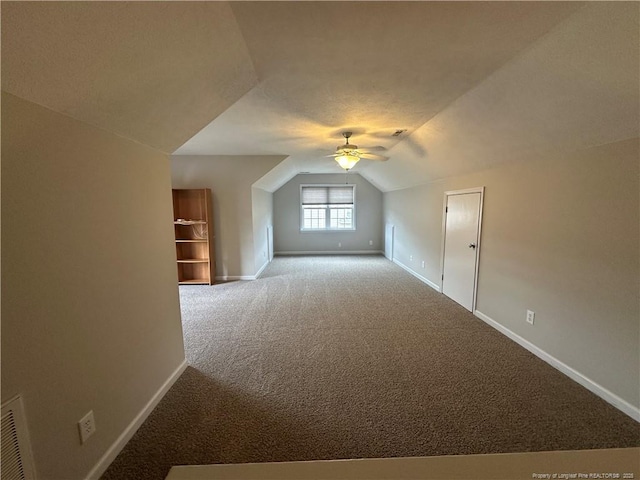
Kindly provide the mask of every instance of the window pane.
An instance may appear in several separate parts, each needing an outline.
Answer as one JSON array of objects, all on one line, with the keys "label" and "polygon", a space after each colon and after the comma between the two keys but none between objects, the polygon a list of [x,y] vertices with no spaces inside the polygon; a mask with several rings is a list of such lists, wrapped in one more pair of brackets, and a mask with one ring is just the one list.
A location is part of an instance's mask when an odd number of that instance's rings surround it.
[{"label": "window pane", "polygon": [[[347,203],[334,204],[328,203],[322,204],[313,204],[301,205],[302,210],[302,229],[309,230],[354,230],[353,213],[354,205]],[[347,190],[353,191],[351,187]],[[343,200],[347,200],[343,196]]]},{"label": "window pane", "polygon": [[337,229],[353,229],[352,214],[352,208],[350,207],[348,208],[330,208],[330,228]]},{"label": "window pane", "polygon": [[303,207],[303,229],[325,229],[326,227],[325,216],[326,218],[326,206],[322,205],[324,206]]}]

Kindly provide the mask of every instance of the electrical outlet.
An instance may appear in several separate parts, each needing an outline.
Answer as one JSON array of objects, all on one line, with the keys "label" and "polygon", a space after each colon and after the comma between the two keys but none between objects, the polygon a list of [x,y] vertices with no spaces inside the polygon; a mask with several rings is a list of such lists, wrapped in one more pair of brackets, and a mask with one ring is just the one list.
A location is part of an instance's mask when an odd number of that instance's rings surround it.
[{"label": "electrical outlet", "polygon": [[93,411],[89,411],[78,423],[78,426],[81,443],[85,443],[89,437],[90,437],[95,433],[96,429]]},{"label": "electrical outlet", "polygon": [[372,246],[373,244],[373,240],[369,240],[369,245]]},{"label": "electrical outlet", "polygon": [[410,255],[409,260],[412,261],[413,261],[413,255]]},{"label": "electrical outlet", "polygon": [[527,310],[526,320],[528,324],[534,325],[535,317],[535,312],[531,311],[532,310]]},{"label": "electrical outlet", "polygon": [[338,241],[338,247],[341,247],[342,246],[340,241],[339,243]]},{"label": "electrical outlet", "polygon": [[424,259],[421,263],[421,267],[424,268],[425,268],[425,263]]}]

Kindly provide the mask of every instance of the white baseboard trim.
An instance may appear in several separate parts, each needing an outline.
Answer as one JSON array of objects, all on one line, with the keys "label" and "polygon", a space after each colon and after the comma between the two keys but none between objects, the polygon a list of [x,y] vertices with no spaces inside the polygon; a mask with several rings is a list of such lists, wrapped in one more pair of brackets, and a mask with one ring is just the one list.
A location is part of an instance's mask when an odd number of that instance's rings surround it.
[{"label": "white baseboard trim", "polygon": [[488,316],[477,310],[473,313],[480,319],[529,351],[570,378],[615,407],[635,420],[640,422],[640,409],[626,401],[604,387],[595,382],[578,371],[559,360]]},{"label": "white baseboard trim", "polygon": [[244,275],[238,276],[230,275],[216,276],[214,280],[221,281],[250,281],[258,279],[259,277],[270,262],[266,261],[258,271],[255,275]]},{"label": "white baseboard trim", "polygon": [[152,411],[187,367],[186,358],[163,384],[160,388],[126,428],[87,475],[85,480],[98,480],[136,432]]},{"label": "white baseboard trim", "polygon": [[429,286],[438,292],[441,292],[441,287],[423,276],[412,270],[412,269],[398,261],[397,259],[390,260],[402,268],[409,273]]},{"label": "white baseboard trim", "polygon": [[246,276],[241,276],[225,275],[223,276],[217,276],[216,275],[215,280],[220,281],[230,281],[247,280],[247,281],[256,279],[256,275]]},{"label": "white baseboard trim", "polygon": [[342,250],[338,251],[282,251],[274,252],[275,256],[288,255],[383,255],[383,251],[373,250],[357,250],[345,251]]},{"label": "white baseboard trim", "polygon": [[254,279],[258,279],[270,262],[269,261],[265,261],[265,262],[255,275],[254,278]]}]

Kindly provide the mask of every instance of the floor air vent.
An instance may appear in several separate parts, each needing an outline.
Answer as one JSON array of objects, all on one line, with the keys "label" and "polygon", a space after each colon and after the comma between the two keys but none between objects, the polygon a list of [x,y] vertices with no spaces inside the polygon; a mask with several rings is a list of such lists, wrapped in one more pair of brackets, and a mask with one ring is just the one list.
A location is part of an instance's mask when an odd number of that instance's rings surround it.
[{"label": "floor air vent", "polygon": [[1,425],[0,478],[2,480],[34,480],[35,478],[30,445],[29,442],[22,400],[20,396],[16,396],[11,400],[2,405],[1,412]]}]

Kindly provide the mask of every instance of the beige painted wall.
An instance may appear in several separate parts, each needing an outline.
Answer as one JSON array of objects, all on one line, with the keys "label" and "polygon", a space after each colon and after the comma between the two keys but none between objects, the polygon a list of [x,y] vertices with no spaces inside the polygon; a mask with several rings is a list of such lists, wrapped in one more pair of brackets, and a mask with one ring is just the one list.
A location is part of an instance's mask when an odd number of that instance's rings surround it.
[{"label": "beige painted wall", "polygon": [[172,182],[173,188],[211,188],[213,200],[216,259],[216,277],[221,278],[252,277],[257,272],[253,238],[254,234],[252,185],[285,158],[281,156],[171,156]]},{"label": "beige painted wall", "polygon": [[[510,164],[475,174],[455,177],[436,183],[387,193],[384,197],[384,221],[396,225],[395,257],[440,286],[440,273],[443,191],[486,186],[482,232],[477,309],[483,313],[636,407],[640,405],[640,315],[638,294],[640,287],[639,230],[639,148],[637,138],[543,160]],[[527,308],[536,312],[535,326],[530,326],[524,321]],[[421,272],[416,261],[426,259],[427,268]],[[414,264],[408,261],[409,254],[414,256]]]},{"label": "beige painted wall", "polygon": [[[274,238],[275,252],[330,252],[367,251],[378,252],[383,249],[382,208],[382,193],[359,174],[350,173],[347,178],[342,174],[300,174],[293,178],[274,193]],[[356,231],[334,232],[300,232],[300,184],[346,184],[356,184]],[[369,240],[373,240],[373,245],[369,245]],[[339,241],[343,246],[338,247]]]},{"label": "beige painted wall", "polygon": [[[166,155],[2,92],[2,402],[19,393],[23,395],[38,477],[44,479],[83,479],[184,359],[173,242],[169,166]],[[94,410],[97,432],[82,446],[78,438],[77,421],[89,410]]]},{"label": "beige painted wall", "polygon": [[[384,194],[383,201],[384,222],[394,224],[393,258],[422,276],[439,285],[440,271],[440,263],[442,208],[444,187],[441,181],[424,187],[419,187],[400,190]],[[425,268],[421,266],[421,261],[425,261]]]}]

